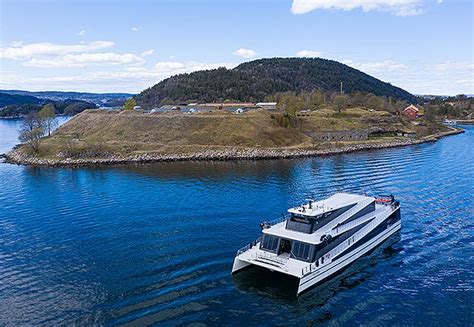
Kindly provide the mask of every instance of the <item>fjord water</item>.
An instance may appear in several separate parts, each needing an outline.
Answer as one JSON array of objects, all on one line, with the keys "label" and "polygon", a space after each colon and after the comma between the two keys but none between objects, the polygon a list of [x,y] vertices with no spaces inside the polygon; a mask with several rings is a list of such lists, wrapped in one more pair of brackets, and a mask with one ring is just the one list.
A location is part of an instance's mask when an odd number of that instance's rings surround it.
[{"label": "fjord water", "polygon": [[[466,133],[445,138],[437,142],[407,147],[308,159],[249,162],[167,163],[96,168],[35,168],[0,163],[0,325],[61,324],[157,324],[172,325],[199,322],[212,325],[359,325],[472,325],[474,298],[474,197],[474,127],[466,127]],[[286,283],[273,274],[250,270],[230,276],[235,251],[260,234],[259,221],[278,217],[288,207],[295,205],[312,194],[319,198],[337,191],[395,194],[402,204],[402,231],[370,255],[363,257],[340,275],[297,298],[286,286],[276,287],[270,281]],[[0,121],[2,152],[13,145],[4,121]]]}]

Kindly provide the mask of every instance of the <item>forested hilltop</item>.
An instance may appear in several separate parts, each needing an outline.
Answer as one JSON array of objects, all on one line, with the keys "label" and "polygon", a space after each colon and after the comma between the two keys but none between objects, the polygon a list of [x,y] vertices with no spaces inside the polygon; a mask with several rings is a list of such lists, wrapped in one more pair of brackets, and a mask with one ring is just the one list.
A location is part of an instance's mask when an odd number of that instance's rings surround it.
[{"label": "forested hilltop", "polygon": [[74,99],[58,100],[43,99],[28,95],[12,94],[4,93],[0,90],[0,118],[5,117],[23,117],[29,114],[38,112],[46,105],[51,105],[56,114],[74,115],[84,110],[97,108],[96,104],[87,101]]},{"label": "forested hilltop", "polygon": [[278,93],[290,91],[298,92],[318,90],[339,92],[342,81],[344,93],[362,92],[414,102],[416,101],[416,97],[408,92],[341,63],[331,60],[316,58],[272,58],[270,59],[261,59],[241,64],[233,69],[222,68],[177,75],[164,80],[136,96],[137,103],[148,108],[168,103],[183,102],[220,102],[228,100],[235,101],[256,102],[265,100],[268,96]]}]

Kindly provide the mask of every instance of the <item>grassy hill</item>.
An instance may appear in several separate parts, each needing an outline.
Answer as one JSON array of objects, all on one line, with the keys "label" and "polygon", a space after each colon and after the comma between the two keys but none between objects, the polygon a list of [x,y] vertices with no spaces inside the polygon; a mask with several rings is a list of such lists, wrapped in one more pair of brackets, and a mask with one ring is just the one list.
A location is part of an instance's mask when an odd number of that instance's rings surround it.
[{"label": "grassy hill", "polygon": [[261,59],[241,64],[233,69],[220,68],[214,70],[200,71],[188,74],[180,74],[164,80],[136,96],[136,100],[144,107],[158,106],[163,103],[184,101],[185,102],[220,102],[225,100],[246,101],[263,101],[266,96],[285,91],[311,91],[317,89],[325,91],[338,91],[342,81],[344,90],[347,94],[356,91],[405,100],[411,102],[416,101],[416,97],[404,90],[381,81],[369,75],[341,63],[335,61],[317,58],[272,58],[270,59]]},{"label": "grassy hill", "polygon": [[[66,158],[106,158],[112,156],[132,156],[146,154],[154,155],[169,154],[190,154],[209,150],[250,149],[270,149],[283,150],[337,147],[340,142],[315,141],[311,133],[330,131],[350,131],[366,129],[393,131],[399,130],[414,131],[421,136],[437,132],[430,126],[416,127],[402,118],[383,111],[371,112],[362,108],[351,108],[340,114],[333,109],[327,108],[296,119],[292,127],[286,128],[281,126],[278,119],[281,113],[273,113],[263,110],[255,110],[239,115],[225,111],[201,112],[190,114],[167,112],[152,114],[130,111],[85,110],[63,125],[50,137],[43,138],[38,157],[51,159]],[[396,136],[374,140],[342,142],[352,144],[395,140]]]},{"label": "grassy hill", "polygon": [[264,111],[256,111],[243,115],[236,115],[225,111],[221,112],[200,113],[191,115],[176,113],[145,114],[125,111],[119,112],[110,112],[89,110],[80,114],[59,128],[57,135],[76,133],[82,139],[93,141],[109,141],[134,144],[147,144],[176,146],[197,145],[237,146],[253,146],[258,145],[268,147],[290,146],[304,143],[305,137],[294,130],[280,127],[271,117],[269,113]]}]

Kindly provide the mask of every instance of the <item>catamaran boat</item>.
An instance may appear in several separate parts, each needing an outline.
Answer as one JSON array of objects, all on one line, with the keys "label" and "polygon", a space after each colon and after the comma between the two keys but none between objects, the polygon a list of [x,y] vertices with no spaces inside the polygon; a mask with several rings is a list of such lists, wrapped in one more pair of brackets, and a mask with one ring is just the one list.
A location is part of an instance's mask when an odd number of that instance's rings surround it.
[{"label": "catamaran boat", "polygon": [[262,233],[260,238],[237,251],[233,266],[232,273],[236,273],[247,267],[258,266],[293,277],[299,280],[297,295],[322,282],[338,272],[360,257],[367,253],[382,243],[401,228],[400,204],[392,195],[388,196],[376,197],[343,193],[337,193],[319,202],[312,199],[301,205],[288,210],[288,214],[275,221],[261,223]]}]

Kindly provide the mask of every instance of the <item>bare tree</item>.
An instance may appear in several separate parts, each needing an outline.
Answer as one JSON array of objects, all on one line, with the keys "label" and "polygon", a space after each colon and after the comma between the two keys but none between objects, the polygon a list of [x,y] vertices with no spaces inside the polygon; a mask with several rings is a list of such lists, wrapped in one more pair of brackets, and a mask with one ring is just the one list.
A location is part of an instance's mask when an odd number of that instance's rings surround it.
[{"label": "bare tree", "polygon": [[29,113],[24,119],[21,128],[20,127],[19,139],[22,143],[26,143],[32,150],[35,153],[39,152],[40,140],[44,133],[42,122],[37,113]]},{"label": "bare tree", "polygon": [[58,126],[58,123],[56,119],[55,109],[53,105],[52,104],[48,104],[44,106],[43,107],[37,116],[41,119],[44,130],[45,133],[49,136],[50,136],[52,131]]},{"label": "bare tree", "polygon": [[348,97],[345,95],[342,94],[340,95],[335,96],[334,101],[335,104],[338,110],[338,113],[341,113],[341,110],[346,108],[348,103]]}]

